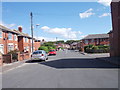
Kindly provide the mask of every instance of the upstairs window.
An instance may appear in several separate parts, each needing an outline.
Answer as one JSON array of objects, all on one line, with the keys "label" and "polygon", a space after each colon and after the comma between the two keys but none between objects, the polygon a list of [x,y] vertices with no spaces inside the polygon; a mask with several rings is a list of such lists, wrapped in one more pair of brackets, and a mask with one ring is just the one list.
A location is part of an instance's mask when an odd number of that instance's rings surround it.
[{"label": "upstairs window", "polygon": [[0,31],[0,38],[2,38],[2,31]]},{"label": "upstairs window", "polygon": [[26,42],[28,42],[28,38],[24,38],[24,42],[28,43]]},{"label": "upstairs window", "polygon": [[85,44],[88,44],[88,40],[85,40]]},{"label": "upstairs window", "polygon": [[8,33],[8,40],[12,40],[12,33]]},{"label": "upstairs window", "polygon": [[14,35],[14,40],[17,41],[18,40],[17,35]]}]

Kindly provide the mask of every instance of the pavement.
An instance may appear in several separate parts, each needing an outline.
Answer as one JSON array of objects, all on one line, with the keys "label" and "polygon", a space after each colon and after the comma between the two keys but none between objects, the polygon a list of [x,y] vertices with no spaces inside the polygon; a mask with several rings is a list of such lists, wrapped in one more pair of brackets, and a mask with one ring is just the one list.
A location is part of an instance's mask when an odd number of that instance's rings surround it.
[{"label": "pavement", "polygon": [[118,65],[119,68],[120,65],[120,57],[110,57],[110,54],[108,53],[104,53],[100,54],[102,53],[94,54],[89,54],[85,53],[85,54],[90,56],[91,57],[98,59],[100,59],[113,64]]},{"label": "pavement", "polygon": [[56,56],[49,56],[49,58],[46,62],[36,61],[26,61],[18,67],[11,70],[8,70],[2,73],[2,87],[5,88],[118,88],[118,69],[117,65],[106,62],[102,60],[91,57],[88,55],[81,54],[78,52],[70,51],[66,50],[68,51],[59,51]]}]

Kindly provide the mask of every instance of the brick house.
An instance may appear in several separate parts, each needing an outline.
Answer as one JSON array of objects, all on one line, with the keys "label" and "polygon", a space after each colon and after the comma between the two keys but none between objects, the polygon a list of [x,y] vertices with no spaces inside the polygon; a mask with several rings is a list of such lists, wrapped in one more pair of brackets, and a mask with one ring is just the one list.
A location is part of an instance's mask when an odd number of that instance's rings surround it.
[{"label": "brick house", "polygon": [[39,46],[40,48],[40,42],[42,41],[38,40],[34,40],[34,50],[38,50]]},{"label": "brick house", "polygon": [[17,39],[18,41],[18,36],[19,34],[1,25],[0,26],[0,51],[2,54],[6,54],[10,51],[13,50],[18,49],[18,43]]},{"label": "brick house", "polygon": [[[24,53],[20,53],[18,52],[17,56],[18,54],[18,56],[17,60],[21,60],[19,61],[23,60],[28,59],[30,58],[30,54],[32,49],[32,37],[29,36],[29,35],[22,32],[22,27],[18,27],[18,30],[12,30],[7,28],[7,27],[0,25],[0,55],[1,53],[0,60],[0,65],[1,65],[7,61],[9,61],[9,63],[12,62],[14,62],[14,60],[12,60],[12,55],[7,54],[8,52],[12,50],[16,50],[16,49]],[[40,40],[35,41],[34,39],[34,52],[36,49],[37,51],[40,46]]]},{"label": "brick house", "polygon": [[31,52],[31,41],[32,39],[29,35],[22,32],[22,27],[18,27],[18,30],[14,30],[15,32],[19,34],[18,37],[18,48],[20,52]]},{"label": "brick house", "polygon": [[[0,52],[3,54],[7,54],[9,51],[17,49],[18,50],[21,52],[27,52],[31,53],[32,47],[32,37],[29,36],[29,35],[22,32],[22,27],[18,27],[18,30],[13,30],[9,29],[4,26],[0,25]],[[34,50],[38,50],[38,49],[40,46],[40,40],[36,40],[38,41],[33,40],[34,44]]]},{"label": "brick house", "polygon": [[101,45],[109,45],[109,34],[92,34],[90,35],[89,35],[82,39],[82,44],[80,43],[82,50],[83,52],[84,50],[84,46],[89,45],[96,45],[94,46]]},{"label": "brick house", "polygon": [[120,0],[115,1],[117,2],[113,1],[112,0],[111,6],[111,10],[112,16],[111,14],[112,18],[112,25],[113,29],[112,27],[113,30],[109,32],[110,38],[110,56],[119,56],[120,58]]}]

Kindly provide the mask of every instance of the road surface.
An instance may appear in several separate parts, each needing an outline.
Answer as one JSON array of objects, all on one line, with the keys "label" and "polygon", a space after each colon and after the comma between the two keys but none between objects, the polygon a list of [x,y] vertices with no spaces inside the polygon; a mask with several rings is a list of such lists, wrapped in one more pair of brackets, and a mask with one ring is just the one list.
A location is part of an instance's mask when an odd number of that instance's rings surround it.
[{"label": "road surface", "polygon": [[87,55],[81,54],[79,52],[69,51],[59,51],[56,56],[49,56],[49,58],[46,62],[32,61],[28,61],[17,68],[14,69],[3,73],[2,76],[2,87],[5,88],[118,88],[118,70],[116,65],[109,63],[106,62],[101,59],[96,59]]}]

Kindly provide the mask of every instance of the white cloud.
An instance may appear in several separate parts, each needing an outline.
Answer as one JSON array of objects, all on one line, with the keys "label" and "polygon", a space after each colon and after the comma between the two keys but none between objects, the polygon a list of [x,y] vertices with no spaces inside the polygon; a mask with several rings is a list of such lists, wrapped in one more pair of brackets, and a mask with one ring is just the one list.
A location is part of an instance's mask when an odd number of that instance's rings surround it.
[{"label": "white cloud", "polygon": [[104,13],[98,17],[101,17],[99,18],[104,17],[112,15],[109,13]]},{"label": "white cloud", "polygon": [[77,38],[77,34],[82,34],[82,32],[78,31],[73,31],[72,28],[50,28],[46,26],[42,27],[41,29],[48,33],[59,35],[62,37],[66,38],[67,39],[76,39]]},{"label": "white cloud", "polygon": [[98,3],[103,4],[105,6],[110,6],[110,4],[112,0],[98,0]]},{"label": "white cloud", "polygon": [[86,11],[82,13],[79,13],[80,18],[86,18],[91,17],[89,16],[96,14],[92,12],[94,10],[91,8]]},{"label": "white cloud", "polygon": [[44,26],[40,28],[43,30],[47,30],[50,29],[48,26]]}]

